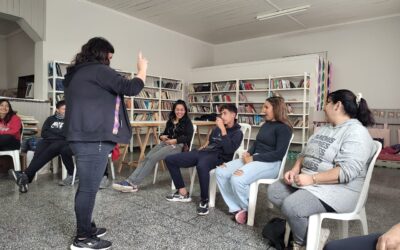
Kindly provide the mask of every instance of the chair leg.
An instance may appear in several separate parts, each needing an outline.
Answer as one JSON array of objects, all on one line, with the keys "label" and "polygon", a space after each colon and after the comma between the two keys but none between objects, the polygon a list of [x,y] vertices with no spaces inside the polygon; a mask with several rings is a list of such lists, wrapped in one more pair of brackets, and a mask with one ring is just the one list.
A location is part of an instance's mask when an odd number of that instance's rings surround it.
[{"label": "chair leg", "polygon": [[14,167],[15,171],[21,171],[21,166],[19,152],[18,150],[15,150],[12,156],[13,160]]},{"label": "chair leg", "polygon": [[369,234],[368,233],[368,226],[366,214],[365,207],[363,207],[360,212],[360,219],[362,226],[362,233],[365,235]]},{"label": "chair leg", "polygon": [[289,238],[291,229],[287,221],[285,227],[284,243],[287,248],[289,244]]},{"label": "chair leg", "polygon": [[318,249],[319,245],[321,230],[321,224],[322,222],[319,214],[316,214],[309,217],[308,229],[307,236],[307,244],[306,249],[309,250],[314,250]]},{"label": "chair leg", "polygon": [[111,157],[109,157],[110,168],[111,172],[112,179],[115,180],[115,171],[114,164]]},{"label": "chair leg", "polygon": [[191,181],[189,194],[191,198],[192,195],[193,187],[194,187],[194,183],[196,175],[196,167],[194,166],[192,170],[191,177],[190,179]]},{"label": "chair leg", "polygon": [[210,171],[210,176],[209,193],[209,199],[210,197],[209,203],[209,207],[215,207],[216,193],[217,184],[216,181],[216,176],[215,169]]},{"label": "chair leg", "polygon": [[348,221],[342,220],[344,221],[338,221],[339,225],[339,231],[340,229],[339,235],[340,239],[343,239],[348,238]]},{"label": "chair leg", "polygon": [[158,169],[159,163],[157,162],[156,166],[155,164],[154,175],[153,180],[153,184],[155,184],[157,176]]},{"label": "chair leg", "polygon": [[75,165],[74,167],[73,176],[71,186],[73,186],[75,182],[77,170]]},{"label": "chair leg", "polygon": [[254,220],[256,207],[258,191],[258,186],[257,182],[253,182],[250,186],[249,193],[248,216],[247,221],[247,225],[249,226],[253,226],[254,224]]}]

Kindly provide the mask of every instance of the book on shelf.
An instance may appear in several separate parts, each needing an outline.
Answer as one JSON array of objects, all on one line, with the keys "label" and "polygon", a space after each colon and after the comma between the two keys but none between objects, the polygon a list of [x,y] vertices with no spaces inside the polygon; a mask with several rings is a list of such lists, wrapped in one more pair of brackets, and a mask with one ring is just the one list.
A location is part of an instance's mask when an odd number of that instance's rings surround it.
[{"label": "book on shelf", "polygon": [[253,114],[257,113],[255,109],[253,104],[245,104],[243,105],[238,105],[238,112],[241,113],[246,113]]},{"label": "book on shelf", "polygon": [[190,107],[190,112],[210,112],[211,110],[209,106],[197,105],[193,105],[193,103]]},{"label": "book on shelf", "polygon": [[190,102],[199,102],[203,103],[203,102],[205,103],[210,102],[210,96],[208,95],[189,95],[188,100]]},{"label": "book on shelf", "polygon": [[162,81],[158,80],[155,80],[154,82],[157,87],[173,89],[179,89],[177,90],[181,89],[181,83],[179,82],[172,81],[160,80]]},{"label": "book on shelf", "polygon": [[210,92],[211,86],[210,88],[210,83],[202,83],[198,84],[190,84],[189,87],[189,92],[193,93],[198,92]]},{"label": "book on shelf", "polygon": [[[301,79],[299,83],[298,88],[303,88],[304,86],[304,79]],[[310,86],[310,79],[307,79],[306,84],[306,88],[309,88]]]},{"label": "book on shelf", "polygon": [[[60,66],[59,63],[55,63],[56,71],[56,76],[61,77],[63,76],[63,74]],[[48,65],[48,75],[49,77],[53,77],[54,70],[53,69],[53,64],[51,61]]]},{"label": "book on shelf", "polygon": [[[292,81],[285,79],[273,79],[271,82],[271,88],[276,89],[282,89],[299,88],[303,88],[304,86],[304,78],[302,78],[297,84]],[[310,84],[310,79],[307,79],[306,88],[309,88]]]},{"label": "book on shelf", "polygon": [[[54,90],[59,91],[64,91],[63,79],[55,79],[56,87],[56,89]],[[49,79],[50,88],[51,90],[55,89],[53,87],[53,79]]]},{"label": "book on shelf", "polygon": [[152,100],[134,100],[134,108],[137,109],[158,109],[158,101]]},{"label": "book on shelf", "polygon": [[130,98],[125,98],[124,100],[126,108],[129,109],[133,108],[132,107],[131,103],[132,103]]},{"label": "book on shelf", "polygon": [[152,112],[154,113],[137,113],[133,115],[133,120],[136,121],[157,121],[159,120],[159,116],[157,112]]},{"label": "book on shelf", "polygon": [[63,100],[64,100],[64,94],[60,93],[57,93],[56,96],[56,100],[57,102]]},{"label": "book on shelf", "polygon": [[247,96],[242,93],[239,93],[239,102],[247,102],[248,101]]},{"label": "book on shelf", "polygon": [[298,117],[300,118],[291,119],[291,124],[292,122],[293,127],[307,127],[308,121],[309,120],[305,119],[305,123],[303,123],[303,119],[302,117]]},{"label": "book on shelf", "polygon": [[239,84],[239,90],[255,90],[255,85],[252,83],[248,81],[240,81]]},{"label": "book on shelf", "polygon": [[231,103],[232,101],[231,96],[226,94],[222,94],[224,95],[215,95],[213,96],[214,102],[224,102]]},{"label": "book on shelf", "polygon": [[258,115],[253,115],[255,116],[239,116],[239,122],[243,123],[247,123],[254,126],[260,126],[264,121],[262,116]]},{"label": "book on shelf", "polygon": [[236,90],[236,82],[217,82],[213,83],[213,91],[231,91]]},{"label": "book on shelf", "polygon": [[137,97],[146,98],[158,98],[159,96],[159,91],[155,89],[142,89],[142,90],[137,96]]}]

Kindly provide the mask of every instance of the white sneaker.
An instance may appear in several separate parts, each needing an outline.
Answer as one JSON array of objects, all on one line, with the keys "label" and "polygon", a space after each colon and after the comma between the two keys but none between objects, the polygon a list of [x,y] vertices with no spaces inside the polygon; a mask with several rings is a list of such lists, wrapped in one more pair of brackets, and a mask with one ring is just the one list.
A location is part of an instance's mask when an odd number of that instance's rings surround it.
[{"label": "white sneaker", "polygon": [[293,245],[292,250],[306,250],[306,246],[303,246],[295,242],[293,242]]},{"label": "white sneaker", "polygon": [[322,250],[326,243],[328,239],[330,234],[330,230],[327,228],[321,228],[321,233],[320,237],[319,246],[318,250]]}]

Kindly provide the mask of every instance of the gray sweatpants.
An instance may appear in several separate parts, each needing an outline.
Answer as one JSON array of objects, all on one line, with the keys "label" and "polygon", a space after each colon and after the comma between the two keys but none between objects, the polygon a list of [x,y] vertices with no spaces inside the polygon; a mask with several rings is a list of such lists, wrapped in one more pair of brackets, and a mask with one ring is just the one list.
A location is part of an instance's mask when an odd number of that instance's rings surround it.
[{"label": "gray sweatpants", "polygon": [[281,209],[281,211],[286,218],[292,231],[295,242],[301,245],[305,245],[307,233],[309,216],[320,213],[328,212],[319,199],[308,191],[307,190],[294,188],[286,184],[282,180],[271,184],[268,188],[268,198],[273,204]]},{"label": "gray sweatpants", "polygon": [[167,156],[178,153],[182,152],[183,144],[169,145],[163,142],[155,146],[148,152],[143,160],[139,162],[139,164],[135,171],[128,177],[127,182],[128,180],[131,184],[138,185],[151,173],[155,166],[160,160],[164,160]]}]

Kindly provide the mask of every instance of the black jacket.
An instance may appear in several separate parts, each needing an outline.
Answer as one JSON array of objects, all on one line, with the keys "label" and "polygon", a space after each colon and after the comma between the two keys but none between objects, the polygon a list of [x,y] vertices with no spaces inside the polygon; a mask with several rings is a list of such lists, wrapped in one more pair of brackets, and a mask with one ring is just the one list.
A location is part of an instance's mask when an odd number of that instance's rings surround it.
[{"label": "black jacket", "polygon": [[212,132],[209,137],[209,143],[207,147],[202,150],[207,151],[214,151],[218,152],[218,158],[223,162],[227,162],[231,161],[235,152],[239,147],[241,143],[243,138],[243,134],[241,130],[240,131],[241,126],[236,122],[233,127],[226,129],[228,133],[224,136],[221,136],[221,131],[218,127],[214,128]]},{"label": "black jacket", "polygon": [[55,115],[48,117],[45,121],[42,127],[41,136],[44,140],[65,140],[65,136],[63,132],[64,120],[65,119],[60,119]]},{"label": "black jacket", "polygon": [[188,145],[186,146],[190,146],[191,140],[194,132],[193,129],[193,125],[191,121],[188,117],[182,117],[184,118],[180,119],[178,123],[174,126],[173,122],[170,118],[167,122],[163,133],[159,136],[164,135],[168,135],[169,140],[170,139],[177,139],[177,144],[178,144],[182,143]]},{"label": "black jacket", "polygon": [[[126,109],[124,99],[124,95],[130,96],[137,95],[142,89],[144,85],[143,81],[137,77],[130,80],[126,79],[117,72],[108,66],[97,62],[85,63],[69,68],[65,77],[64,85],[65,89],[66,108],[65,123],[64,129],[68,141],[110,141],[120,143],[128,144],[132,134],[129,118]],[[119,124],[118,133],[113,135],[114,119],[114,115],[116,108],[116,102],[118,94],[121,99],[118,116]]]}]

